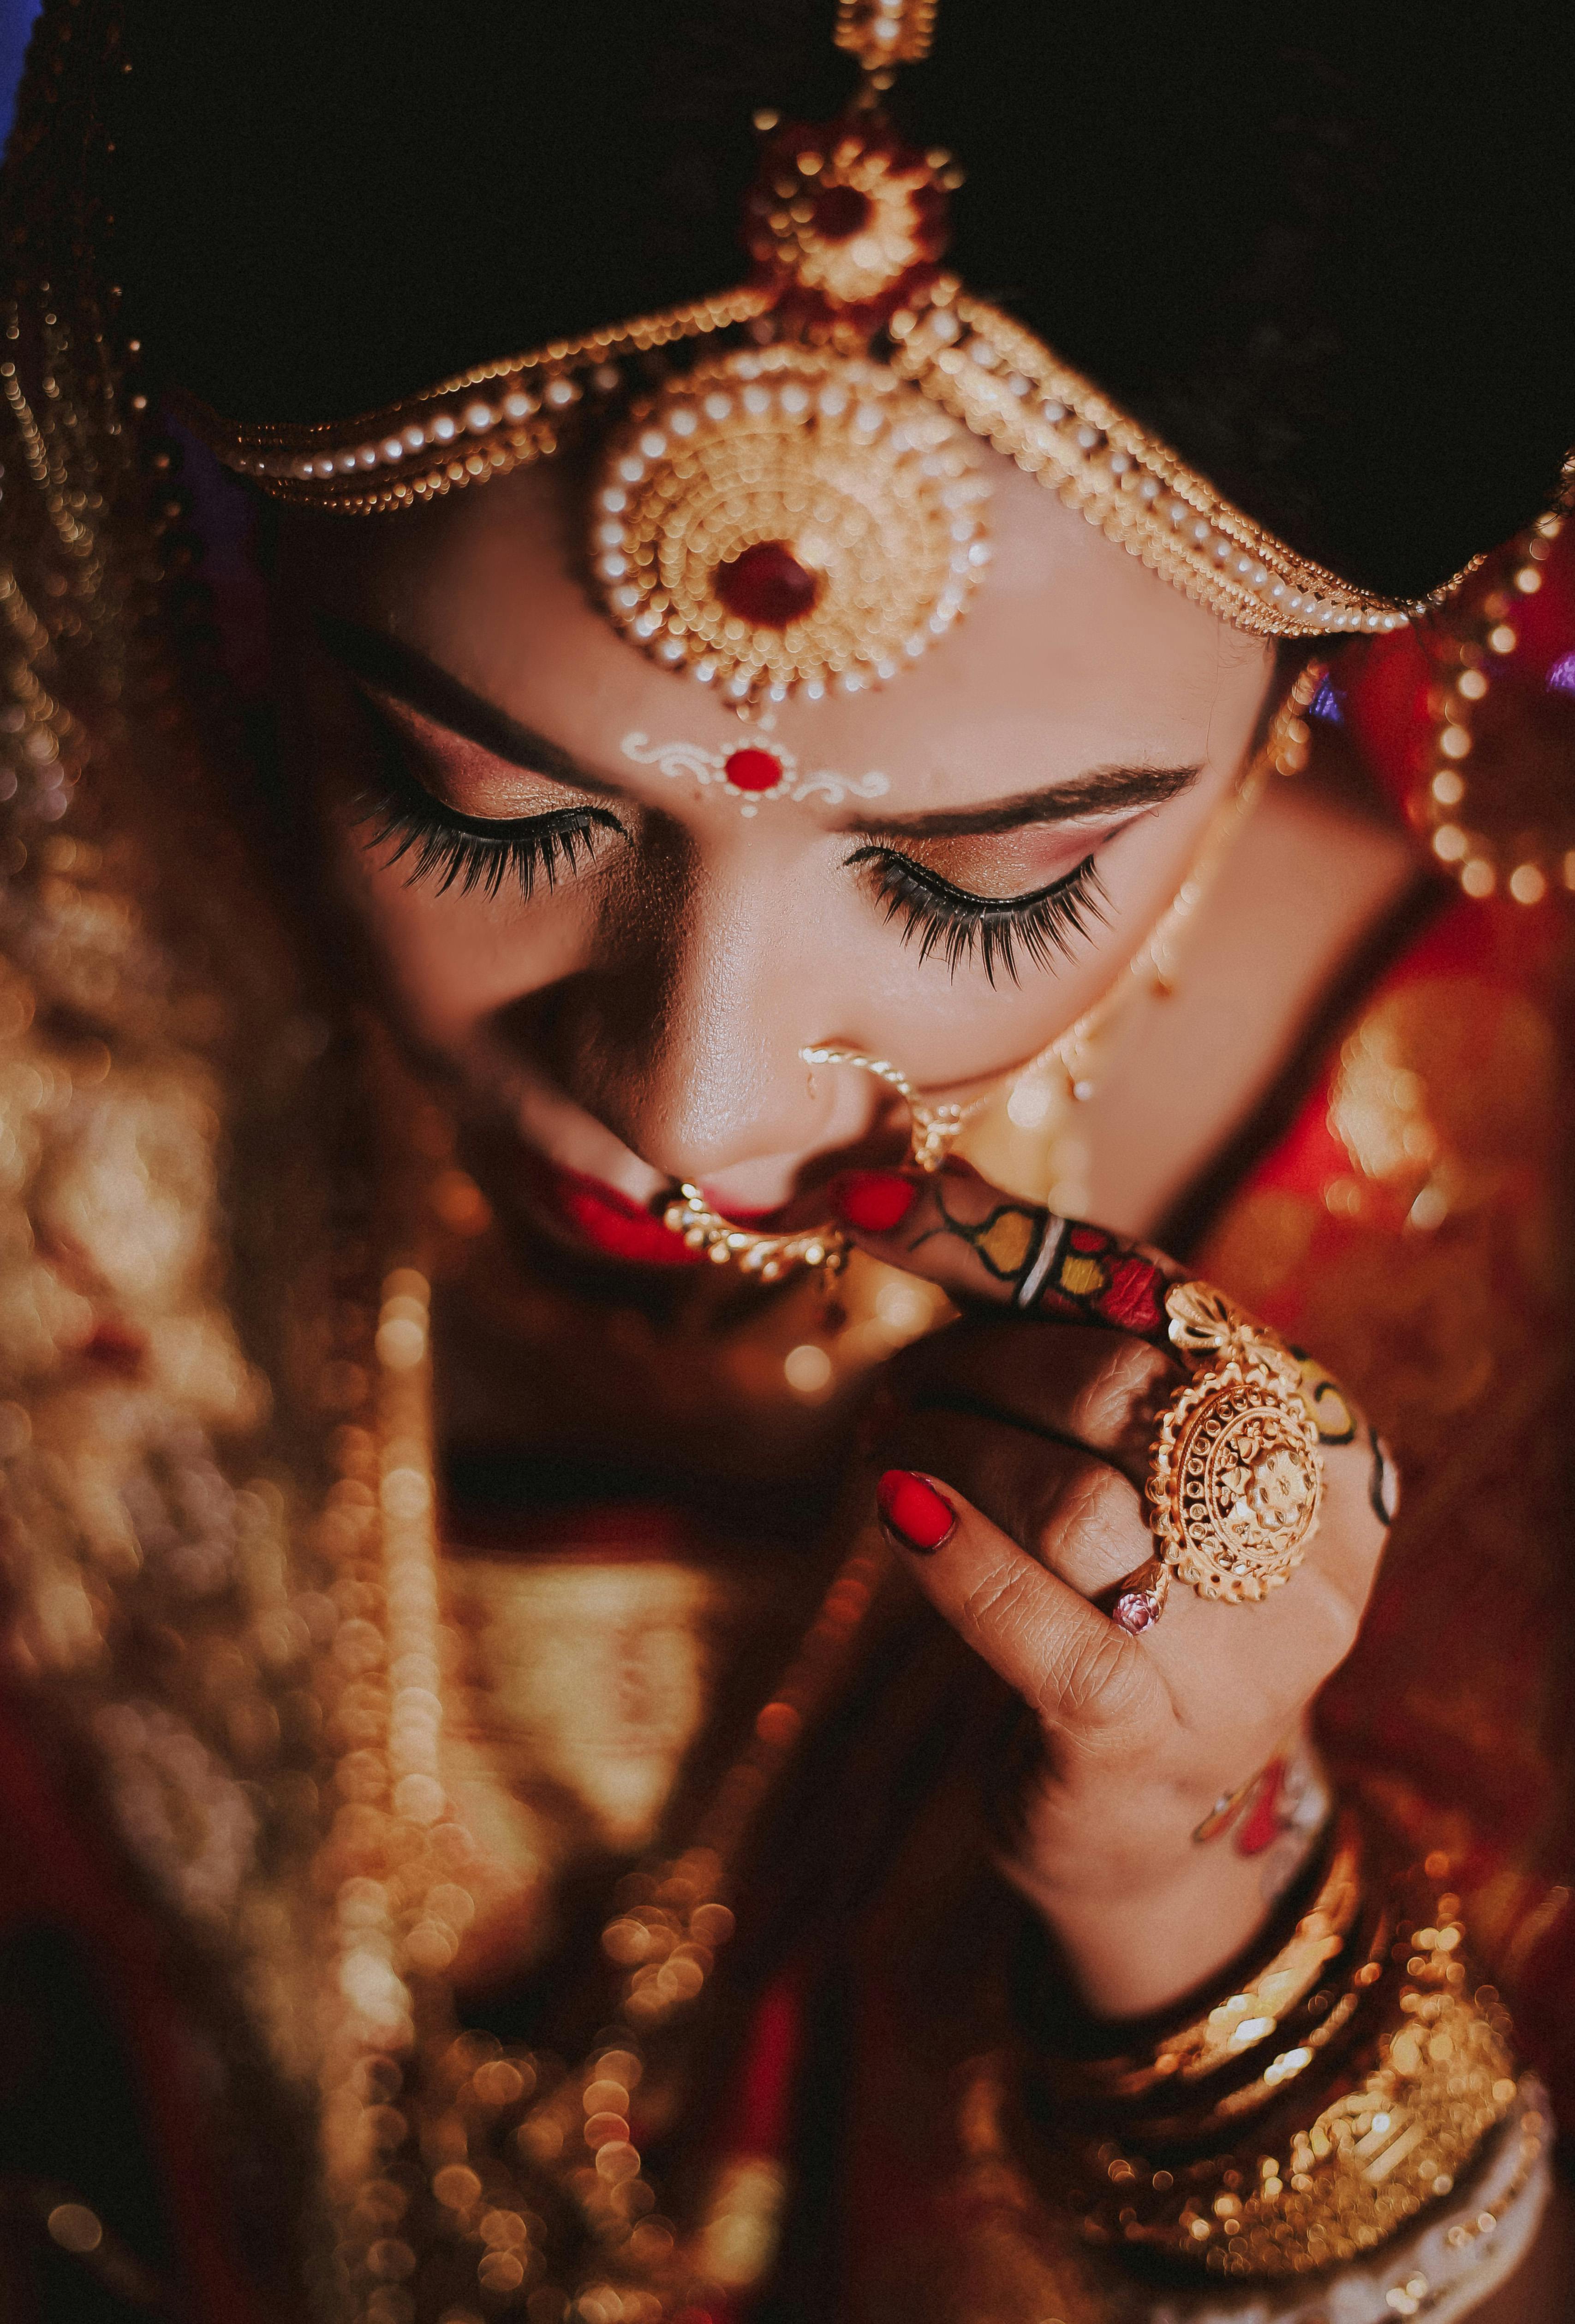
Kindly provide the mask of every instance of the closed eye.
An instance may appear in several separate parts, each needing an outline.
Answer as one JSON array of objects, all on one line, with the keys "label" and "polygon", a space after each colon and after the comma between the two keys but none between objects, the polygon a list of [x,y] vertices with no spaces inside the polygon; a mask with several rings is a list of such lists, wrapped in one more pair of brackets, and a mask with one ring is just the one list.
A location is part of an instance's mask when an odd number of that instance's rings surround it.
[{"label": "closed eye", "polygon": [[362,696],[375,746],[376,774],[351,804],[352,821],[370,834],[364,843],[369,850],[385,850],[384,867],[405,863],[407,885],[431,884],[439,895],[457,887],[459,893],[496,897],[512,881],[527,899],[541,880],[551,890],[561,876],[571,876],[600,851],[607,833],[625,836],[621,820],[607,808],[581,805],[534,816],[496,818],[468,816],[440,800],[413,770],[404,740]]},{"label": "closed eye", "polygon": [[1092,852],[1070,872],[1040,889],[1007,898],[985,897],[959,887],[903,852],[873,844],[855,851],[847,863],[868,867],[866,875],[889,922],[899,921],[903,943],[918,940],[920,963],[938,952],[952,975],[977,958],[992,986],[1001,978],[1017,984],[1026,965],[1051,973],[1107,914],[1107,900]]}]

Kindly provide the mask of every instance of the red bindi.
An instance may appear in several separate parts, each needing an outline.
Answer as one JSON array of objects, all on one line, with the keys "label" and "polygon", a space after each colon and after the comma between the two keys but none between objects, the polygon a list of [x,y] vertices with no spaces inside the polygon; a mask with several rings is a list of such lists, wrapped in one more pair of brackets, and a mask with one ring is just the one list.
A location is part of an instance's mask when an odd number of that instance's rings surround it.
[{"label": "red bindi", "polygon": [[724,760],[723,771],[729,784],[743,792],[762,793],[774,789],[782,779],[783,770],[781,761],[770,752],[756,747],[746,747],[734,752]]}]

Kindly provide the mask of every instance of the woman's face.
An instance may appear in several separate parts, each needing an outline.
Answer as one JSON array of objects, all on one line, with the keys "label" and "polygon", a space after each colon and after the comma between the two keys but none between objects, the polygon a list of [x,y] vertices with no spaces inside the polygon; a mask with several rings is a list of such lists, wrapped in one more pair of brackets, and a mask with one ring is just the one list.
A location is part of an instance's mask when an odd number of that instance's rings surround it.
[{"label": "woman's face", "polygon": [[[706,687],[648,661],[596,611],[580,581],[584,488],[569,463],[527,469],[425,510],[380,520],[289,519],[280,549],[277,597],[292,758],[308,782],[329,852],[332,889],[356,920],[407,1046],[450,1087],[494,1203],[561,1231],[571,1171],[644,1205],[680,1178],[699,1182],[719,1210],[746,1218],[770,1213],[890,1132],[889,1101],[857,1069],[806,1066],[804,1048],[836,1044],[894,1060],[933,1097],[966,1097],[1042,1048],[1102,993],[1169,901],[1250,743],[1272,669],[1273,651],[1200,610],[1002,459],[990,511],[994,559],[963,623],[883,691],[779,706],[771,728],[745,724]],[[838,779],[802,800],[762,800],[659,763],[672,742],[722,755],[754,743]]]}]

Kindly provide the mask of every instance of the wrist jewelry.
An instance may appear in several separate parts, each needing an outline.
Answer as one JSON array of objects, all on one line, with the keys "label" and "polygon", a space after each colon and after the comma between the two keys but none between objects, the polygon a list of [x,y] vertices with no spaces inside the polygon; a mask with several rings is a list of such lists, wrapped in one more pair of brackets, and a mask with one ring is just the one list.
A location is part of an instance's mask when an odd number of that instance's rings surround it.
[{"label": "wrist jewelry", "polygon": [[[1140,2052],[1057,2062],[1057,2097],[1064,2105],[1079,2098],[1097,2112],[1140,2101],[1174,2106],[1200,2080],[1250,2061],[1260,2079],[1265,2066],[1281,2061],[1303,2034],[1327,2022],[1341,1987],[1369,1960],[1383,1956],[1390,1938],[1387,1917],[1363,1905],[1361,1831],[1348,1813],[1339,1818],[1310,1902],[1299,1911],[1293,1925],[1259,1966],[1237,1980],[1228,1995],[1163,2031]],[[1289,2078],[1282,2063],[1275,2082]]]},{"label": "wrist jewelry", "polygon": [[1416,1872],[1404,1877],[1375,1909],[1359,1904],[1360,1840],[1351,1819],[1343,1819],[1315,1904],[1264,1966],[1207,2011],[1193,2009],[1140,2059],[1036,2061],[1025,2080],[1019,2127],[1088,2241],[1159,2254],[1185,2267],[1250,2281],[1289,2276],[1356,2258],[1454,2189],[1517,2095],[1507,2021],[1490,1987],[1476,1988],[1456,1899]]}]

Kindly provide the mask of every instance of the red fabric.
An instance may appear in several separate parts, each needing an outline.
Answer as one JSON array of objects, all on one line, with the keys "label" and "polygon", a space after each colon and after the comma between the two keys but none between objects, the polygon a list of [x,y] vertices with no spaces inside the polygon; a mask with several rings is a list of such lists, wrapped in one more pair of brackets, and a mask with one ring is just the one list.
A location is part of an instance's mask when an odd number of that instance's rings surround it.
[{"label": "red fabric", "polygon": [[121,2032],[138,2083],[181,2264],[177,2296],[194,2324],[272,2324],[232,2265],[224,2232],[223,2205],[202,2151],[204,2109],[191,2057],[185,2044],[181,1998],[171,1984],[157,1923],[131,1893],[100,1838],[87,1828],[33,1739],[26,1702],[0,1692],[0,1927],[37,1920],[68,1929],[79,1940]]},{"label": "red fabric", "polygon": [[[129,1893],[107,1849],[83,1828],[28,1733],[26,1707],[0,1697],[0,1923],[46,1914],[79,1933],[107,1986],[140,2078],[181,2251],[189,2312],[208,2324],[268,2324],[227,2262],[219,2202],[202,2153],[202,2108],[181,2037],[181,2014],[153,1919]],[[1380,1591],[1353,1663],[1329,1692],[1335,1741],[1413,1778],[1420,1797],[1463,1802],[1470,1815],[1459,1821],[1460,1882],[1486,1897],[1508,1958],[1528,2044],[1575,2113],[1575,2046],[1569,2020],[1575,1990],[1575,1920],[1569,1886],[1548,1877],[1549,1767],[1525,1747],[1525,1720],[1492,1729],[1465,1717],[1428,1729],[1425,1767],[1415,1766],[1417,1725],[1404,1696],[1357,1702],[1367,1673],[1404,1651],[1409,1607]],[[1254,1301],[1260,1314],[1292,1337],[1302,1337],[1311,1284],[1338,1277],[1361,1237],[1405,1244],[1405,1191],[1370,1182],[1357,1222],[1327,1200],[1350,1173],[1353,1158],[1330,1121],[1334,1060],[1293,1123],[1237,1194],[1232,1216],[1276,1194],[1309,1204],[1317,1223],[1293,1275]],[[1557,906],[1530,910],[1497,901],[1449,909],[1385,977],[1374,1002],[1452,978],[1506,997],[1554,983],[1565,932]],[[768,1988],[756,2008],[720,2144],[722,2156],[786,2156],[804,2029],[802,1992],[792,1977]],[[1346,694],[1348,726],[1392,797],[1402,802],[1419,768],[1428,668],[1418,641],[1405,634],[1367,648]],[[1575,528],[1546,567],[1544,590],[1515,609],[1521,641],[1511,681],[1534,688],[1575,639]],[[1526,1701],[1548,1655],[1548,1632],[1533,1599],[1519,1603],[1506,1576],[1496,1632],[1464,1612],[1463,1673],[1489,1658],[1507,1679],[1511,1711],[1523,1671]],[[1096,1230],[1079,1229],[1071,1247],[1106,1271],[1092,1296],[1067,1296],[1068,1308],[1139,1332],[1157,1326],[1157,1278]],[[885,2106],[877,2130],[849,2156],[845,2193],[856,2218],[890,2216],[909,2167],[900,2108]],[[594,1195],[602,1244],[636,1235],[642,1258],[679,1256],[659,1224],[589,1181],[560,1189],[569,1211]],[[866,1987],[859,2049],[870,2058],[900,2056],[909,2034],[874,1979]],[[1506,1181],[1495,1197],[1506,1220],[1538,1199],[1537,1157],[1525,1157],[1524,1190]],[[658,1554],[672,1540],[664,1517],[652,1517],[646,1546]],[[580,1510],[562,1522],[581,1546],[595,1519]],[[627,1513],[615,1520],[619,1554],[631,1552]],[[1568,1330],[1548,1286],[1548,1331]],[[717,2310],[687,2324],[735,2324],[735,2311]]]}]

